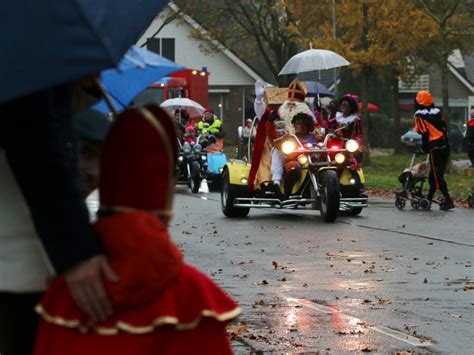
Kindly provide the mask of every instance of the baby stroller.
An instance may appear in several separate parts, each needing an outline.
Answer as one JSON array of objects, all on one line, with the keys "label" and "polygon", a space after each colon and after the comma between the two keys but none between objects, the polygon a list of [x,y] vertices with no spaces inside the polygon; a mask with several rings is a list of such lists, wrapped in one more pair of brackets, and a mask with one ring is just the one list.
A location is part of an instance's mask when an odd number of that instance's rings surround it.
[{"label": "baby stroller", "polygon": [[412,157],[409,168],[405,169],[399,177],[398,179],[402,185],[402,192],[396,192],[395,206],[400,210],[404,209],[406,205],[406,201],[409,200],[413,208],[423,210],[429,210],[431,206],[430,202],[423,193],[423,187],[427,178],[429,164],[428,157],[422,162],[415,165],[416,158],[418,154],[415,152]]}]

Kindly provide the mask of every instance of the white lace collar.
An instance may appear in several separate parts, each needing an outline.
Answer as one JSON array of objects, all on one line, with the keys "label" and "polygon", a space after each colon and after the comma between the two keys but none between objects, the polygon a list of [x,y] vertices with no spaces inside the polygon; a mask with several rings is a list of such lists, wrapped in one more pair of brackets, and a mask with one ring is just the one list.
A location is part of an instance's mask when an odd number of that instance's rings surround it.
[{"label": "white lace collar", "polygon": [[358,117],[357,115],[350,115],[346,117],[345,118],[341,112],[336,112],[336,121],[340,124],[350,124],[354,122]]}]

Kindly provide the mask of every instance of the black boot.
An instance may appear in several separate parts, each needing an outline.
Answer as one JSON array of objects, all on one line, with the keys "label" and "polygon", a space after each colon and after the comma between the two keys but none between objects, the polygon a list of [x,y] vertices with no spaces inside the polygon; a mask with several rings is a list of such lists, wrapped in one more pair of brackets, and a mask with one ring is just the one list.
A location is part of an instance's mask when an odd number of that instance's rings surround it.
[{"label": "black boot", "polygon": [[455,208],[455,206],[451,198],[445,198],[440,204],[440,210],[449,210]]}]

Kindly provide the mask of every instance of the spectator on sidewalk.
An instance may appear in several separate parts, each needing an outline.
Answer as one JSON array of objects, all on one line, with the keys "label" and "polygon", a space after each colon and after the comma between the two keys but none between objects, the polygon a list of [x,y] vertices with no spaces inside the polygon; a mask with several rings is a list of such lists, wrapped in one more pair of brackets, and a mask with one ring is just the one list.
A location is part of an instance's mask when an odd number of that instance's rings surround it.
[{"label": "spectator on sidewalk", "polygon": [[113,313],[110,301],[103,286],[103,279],[117,280],[102,252],[101,244],[89,223],[89,217],[79,182],[78,152],[71,122],[72,114],[95,100],[91,95],[96,93],[90,79],[62,85],[7,102],[0,105],[0,194],[1,198],[0,229],[0,354],[31,354],[38,318],[33,309],[46,289],[50,279],[55,274],[63,274],[77,305],[95,321],[107,318]]},{"label": "spectator on sidewalk", "polygon": [[474,108],[472,108],[470,114],[470,119],[467,123],[467,127],[464,139],[466,150],[467,153],[470,160],[470,167],[474,169]]},{"label": "spectator on sidewalk", "polygon": [[168,231],[174,192],[177,151],[176,133],[171,118],[159,108],[152,111],[153,115],[143,115],[138,111],[129,111],[122,115],[111,128],[104,145],[100,167],[100,208],[94,228],[104,246],[112,266],[118,273],[120,279],[118,283],[105,282],[112,300],[115,312],[113,316],[102,322],[91,323],[86,315],[75,305],[63,276],[56,277],[37,309],[42,316],[35,348],[35,355],[132,354],[230,354],[231,350],[225,326],[240,313],[240,309],[233,300],[205,275],[193,267],[183,262],[179,248],[171,241]]}]

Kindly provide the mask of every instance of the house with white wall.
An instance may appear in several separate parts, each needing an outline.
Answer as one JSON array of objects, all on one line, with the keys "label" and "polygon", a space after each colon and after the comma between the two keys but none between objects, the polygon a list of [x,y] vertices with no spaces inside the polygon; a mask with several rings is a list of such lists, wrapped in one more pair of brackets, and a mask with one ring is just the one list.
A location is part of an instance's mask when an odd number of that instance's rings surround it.
[{"label": "house with white wall", "polygon": [[[166,57],[185,67],[209,72],[209,102],[216,115],[222,119],[226,138],[232,140],[236,139],[237,129],[253,111],[253,104],[254,84],[256,80],[263,80],[260,75],[223,45],[209,38],[213,46],[220,50],[210,53],[202,49],[208,44],[203,41],[192,38],[191,33],[196,30],[205,33],[205,31],[196,21],[186,14],[179,13],[179,8],[171,1],[143,33],[137,44]],[[164,21],[174,14],[179,14],[177,19],[165,25],[154,38],[153,36],[162,25]]]},{"label": "house with white wall", "polygon": [[[474,108],[474,56],[470,55],[462,54],[459,50],[455,50],[448,58],[448,78],[449,104],[451,111],[451,121],[461,127],[468,119],[470,110]],[[433,65],[427,69],[425,74],[419,76],[417,80],[412,83],[408,84],[401,82],[399,86],[400,92],[400,109],[405,112],[407,116],[410,116],[414,110],[414,97],[419,90],[429,90],[433,95],[435,105],[442,108],[442,95],[441,74],[440,70],[437,66]]]}]

